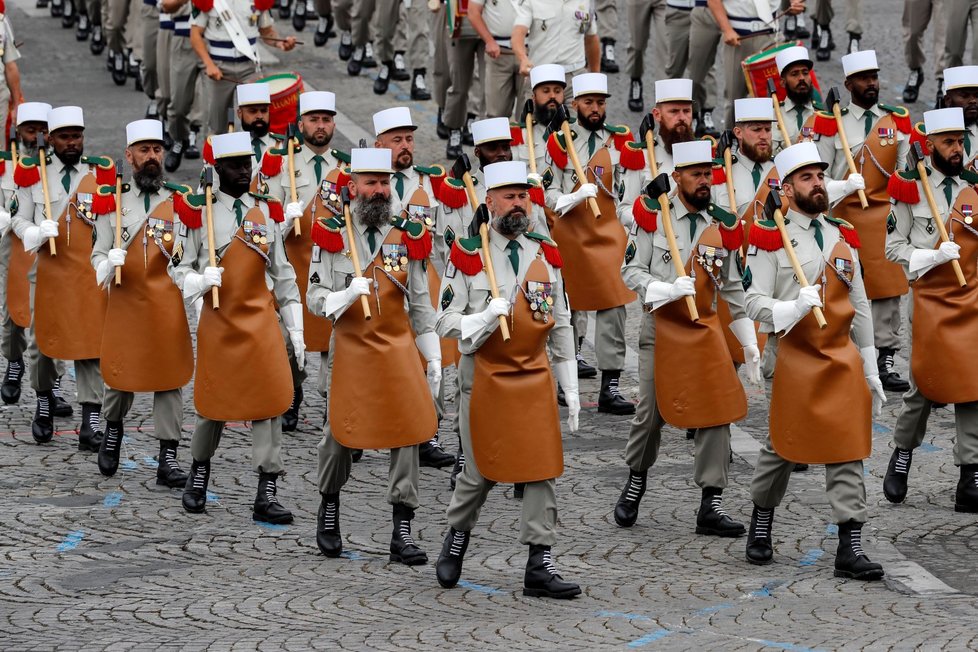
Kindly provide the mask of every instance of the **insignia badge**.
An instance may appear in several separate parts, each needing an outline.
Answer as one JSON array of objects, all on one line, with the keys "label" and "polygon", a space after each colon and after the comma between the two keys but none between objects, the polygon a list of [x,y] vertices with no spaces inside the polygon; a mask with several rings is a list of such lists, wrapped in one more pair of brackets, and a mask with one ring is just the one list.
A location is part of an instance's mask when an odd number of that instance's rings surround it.
[{"label": "insignia badge", "polygon": [[443,292],[441,298],[441,309],[446,310],[451,304],[454,297],[454,291],[451,285],[448,285]]},{"label": "insignia badge", "polygon": [[182,237],[186,237],[188,234],[188,228],[185,224],[181,223],[180,224],[178,230],[178,235]]},{"label": "insignia badge", "polygon": [[[164,220],[155,218],[148,218],[146,226],[146,236],[156,241],[157,245],[161,241],[170,242],[173,238],[172,232],[173,228],[173,224]],[[123,238],[125,239],[127,236],[124,228],[124,233]]]},{"label": "insignia badge", "polygon": [[755,245],[749,245],[748,247],[747,254],[748,256],[752,256],[757,254],[758,252],[758,247]]},{"label": "insignia badge", "polygon": [[339,215],[343,212],[340,191],[334,183],[331,183],[327,180],[323,180],[319,192],[322,203],[327,209],[335,215]]},{"label": "insignia badge", "polygon": [[313,272],[309,280],[310,284],[319,284],[320,282],[320,278],[318,274],[318,272]]},{"label": "insignia badge", "polygon": [[777,190],[780,186],[780,181],[777,177],[772,177],[767,180],[768,186],[771,192]]},{"label": "insignia badge", "polygon": [[128,227],[123,227],[122,229],[121,238],[124,242],[128,242],[130,235],[128,229]]},{"label": "insignia badge", "polygon": [[352,273],[348,273],[344,279],[345,283],[344,288],[348,288],[354,277]]},{"label": "insignia badge", "polygon": [[312,253],[311,262],[316,263],[321,262],[322,255],[322,250],[320,246],[314,244],[312,249]]},{"label": "insignia badge", "polygon": [[179,265],[182,259],[183,251],[184,247],[182,241],[175,246],[171,256],[171,262],[173,266]]},{"label": "insignia badge", "polygon": [[553,181],[554,176],[552,170],[549,166],[544,172],[542,176],[542,181],[544,188],[549,188]]},{"label": "insignia badge", "polygon": [[745,291],[749,289],[752,283],[752,273],[748,265],[744,270],[742,276],[742,284]]},{"label": "insignia badge", "polygon": [[793,239],[790,242],[792,247],[797,247],[798,245],[798,244],[797,240]]},{"label": "insignia badge", "polygon": [[596,166],[595,165],[594,170],[595,175],[599,177],[603,175],[604,170],[604,166]]},{"label": "insignia badge", "polygon": [[934,233],[936,229],[933,223],[933,219],[932,218],[928,218],[928,222],[926,227],[925,228],[925,229],[928,234],[932,234]]},{"label": "insignia badge", "polygon": [[386,272],[406,270],[408,261],[407,252],[407,246],[398,242],[393,244],[383,244],[381,248],[381,256],[383,263],[383,267]]},{"label": "insignia badge", "polygon": [[637,248],[636,243],[632,240],[630,240],[626,248],[625,255],[625,263],[630,263],[634,258],[637,252]]},{"label": "insignia badge", "polygon": [[93,218],[92,210],[93,198],[93,193],[76,193],[75,202],[76,209],[79,215],[90,220]]},{"label": "insignia badge", "polygon": [[445,228],[444,237],[444,241],[447,246],[451,247],[457,237],[453,229],[449,226]]},{"label": "insignia badge", "polygon": [[896,226],[896,220],[895,216],[892,212],[888,215],[887,222],[887,233],[894,233]]},{"label": "insignia badge", "polygon": [[550,315],[553,309],[554,300],[552,296],[552,284],[548,282],[527,281],[526,297],[529,303],[530,310],[533,311],[533,320],[548,323],[550,319]]},{"label": "insignia badge", "polygon": [[662,260],[667,263],[671,261],[671,253],[667,251],[662,256]]},{"label": "insignia badge", "polygon": [[801,130],[801,135],[803,139],[810,140],[813,138],[814,132],[813,128],[809,126],[804,126]]},{"label": "insignia badge", "polygon": [[457,270],[454,264],[449,261],[446,267],[444,275],[445,278],[455,278]]},{"label": "insignia badge", "polygon": [[575,171],[571,176],[572,182],[572,183],[577,184],[579,180],[579,178]]},{"label": "insignia badge", "polygon": [[16,216],[19,208],[19,203],[16,196],[11,200],[10,206],[10,210],[11,216]]},{"label": "insignia badge", "polygon": [[961,213],[964,217],[964,222],[969,225],[973,223],[973,209],[972,205],[963,204],[961,208]]}]

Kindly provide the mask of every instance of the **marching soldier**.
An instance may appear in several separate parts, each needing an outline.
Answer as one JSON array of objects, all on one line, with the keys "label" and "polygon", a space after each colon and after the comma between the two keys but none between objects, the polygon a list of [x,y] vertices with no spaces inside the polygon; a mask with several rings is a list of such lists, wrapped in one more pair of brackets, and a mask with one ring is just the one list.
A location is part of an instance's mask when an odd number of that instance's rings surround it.
[{"label": "marching soldier", "polygon": [[550,124],[558,107],[564,103],[566,84],[564,68],[555,64],[536,65],[530,70],[529,77],[534,110],[533,117],[533,150],[536,161],[529,161],[529,148],[525,141],[529,138],[524,129],[523,140],[514,152],[514,159],[526,162],[531,170],[535,167],[544,188],[548,188],[552,182],[554,172],[549,166],[546,144],[550,134]]},{"label": "marching soldier", "polygon": [[[409,565],[427,564],[427,557],[411,537],[411,524],[418,506],[419,457],[418,445],[429,440],[438,427],[432,395],[437,395],[441,379],[441,349],[434,328],[434,316],[424,264],[431,252],[431,237],[423,221],[395,217],[390,185],[393,157],[390,148],[353,149],[349,189],[352,200],[345,215],[317,223],[317,243],[321,248],[320,258],[313,261],[307,295],[309,311],[334,321],[328,361],[327,419],[319,446],[318,486],[322,499],[317,518],[317,544],[326,557],[338,557],[342,551],[339,514],[340,491],[349,478],[354,448],[390,448],[390,467],[387,500],[393,507],[393,529],[390,546],[390,560]],[[399,391],[395,401],[373,383],[380,374]],[[427,362],[428,393],[418,351]]]},{"label": "marching soldier", "polygon": [[[300,367],[304,362],[302,306],[296,285],[294,271],[287,258],[276,223],[284,218],[280,202],[271,197],[249,193],[252,176],[252,144],[247,131],[212,136],[212,146],[219,186],[213,193],[213,235],[209,237],[199,213],[200,197],[191,201],[199,210],[183,219],[168,270],[187,302],[203,297],[204,303],[199,320],[194,396],[197,420],[191,443],[192,465],[182,499],[183,508],[192,514],[205,511],[211,462],[227,421],[251,421],[253,467],[260,476],[252,519],[274,523],[292,523],[292,513],[277,500],[277,480],[285,471],[281,454],[281,416],[292,400],[292,382],[287,353],[280,329],[279,316],[287,331]],[[213,248],[209,256],[208,240],[212,238]]]},{"label": "marching soldier", "polygon": [[596,23],[592,10],[592,3],[579,0],[575,2],[562,2],[558,6],[548,0],[520,0],[515,3],[516,13],[512,35],[512,46],[520,65],[520,73],[527,76],[535,65],[556,64],[564,67],[567,83],[572,76],[582,72],[599,72],[601,55]]},{"label": "marching soldier", "polygon": [[733,188],[737,207],[731,206],[727,184],[718,184],[715,191],[716,203],[728,211],[736,208],[736,215],[742,216],[774,167],[773,156],[772,124],[775,119],[772,98],[762,97],[760,98],[742,98],[735,100],[734,113],[735,119],[733,133],[738,145],[736,157],[731,167]]},{"label": "marching soldier", "polygon": [[238,106],[236,113],[240,122],[241,130],[248,133],[251,138],[253,153],[253,172],[256,176],[259,171],[264,153],[277,142],[270,133],[270,86],[266,83],[249,83],[236,86],[236,97]]},{"label": "marching soldier", "polygon": [[944,70],[944,105],[949,108],[958,107],[963,110],[965,127],[964,138],[964,149],[965,165],[969,167],[978,155],[978,66],[960,66]]},{"label": "marching soldier", "polygon": [[[76,106],[52,108],[47,119],[53,157],[46,167],[47,179],[35,176],[29,185],[21,186],[17,193],[18,210],[12,226],[26,250],[39,253],[34,271],[30,276],[32,318],[28,339],[31,384],[38,398],[32,426],[33,438],[39,443],[49,442],[54,434],[54,390],[58,382],[57,360],[74,360],[78,400],[82,407],[82,423],[79,429],[79,450],[98,451],[101,441],[100,414],[104,388],[98,360],[104,319],[105,297],[98,287],[89,260],[92,251],[94,221],[92,209],[98,184],[115,182],[115,170],[111,160],[84,156],[84,121],[82,109]],[[47,156],[47,151],[40,151],[38,156]]]},{"label": "marching soldier", "polygon": [[[427,62],[429,55],[428,28],[427,24],[429,13],[427,3],[419,2],[406,3],[395,0],[377,0],[376,13],[375,18],[383,18],[377,21],[376,40],[376,59],[382,63],[372,89],[377,94],[385,94],[393,74],[398,71],[395,62],[395,55],[399,64],[403,62],[405,52],[399,48],[395,51],[396,31],[403,29],[410,46],[407,57],[412,67],[410,96],[413,101],[425,101],[431,99],[431,94],[427,89],[425,79]],[[461,96],[467,95],[467,89]]]},{"label": "marching soldier", "polygon": [[806,132],[804,128],[816,111],[823,110],[822,106],[814,102],[814,87],[811,76],[813,64],[808,50],[800,45],[779,50],[776,56],[776,63],[781,80],[786,92],[786,100],[780,103],[786,130],[790,139],[790,143],[784,143],[779,129],[773,132],[774,146],[778,151],[800,141],[800,138],[811,139],[814,135],[810,129]]},{"label": "marching soldier", "polygon": [[178,169],[184,156],[189,160],[194,160],[200,157],[200,150],[196,140],[197,132],[196,128],[191,129],[191,112],[194,106],[198,78],[203,68],[202,62],[193,49],[190,38],[191,29],[190,22],[193,10],[191,0],[162,0],[164,10],[168,11],[173,23],[173,31],[168,55],[169,71],[169,86],[172,96],[172,100],[167,107],[166,117],[167,129],[173,143],[164,161],[164,169],[168,172],[173,172]]},{"label": "marching soldier", "polygon": [[[978,513],[978,395],[970,356],[965,345],[974,326],[973,291],[961,287],[948,263],[963,266],[966,278],[974,275],[975,233],[970,224],[978,199],[973,187],[978,181],[978,174],[964,168],[963,146],[967,120],[960,107],[925,112],[924,119],[929,159],[924,180],[915,168],[898,174],[901,191],[897,193],[889,220],[886,257],[904,267],[913,289],[910,318],[912,339],[910,389],[905,395],[893,432],[894,449],[883,481],[884,494],[891,503],[904,502],[913,452],[920,445],[926,433],[927,421],[934,402],[954,403],[956,431],[954,462],[961,472],[955,496],[955,512]],[[940,231],[934,224],[937,219],[945,220],[954,240],[942,242]],[[939,214],[930,212],[923,184],[928,184]]]},{"label": "marching soldier", "polygon": [[[668,59],[663,78],[677,78],[682,77],[692,57],[702,58],[709,55],[702,52],[692,52],[690,47],[691,21],[697,3],[693,0],[666,0],[665,27],[668,37]],[[708,133],[715,136],[716,130],[712,116],[713,109],[716,105],[716,90],[718,86],[715,73],[716,65],[712,65],[704,72],[705,80],[694,80],[694,100],[700,97],[697,107],[695,120],[697,135]],[[629,108],[636,112],[644,111],[644,104],[641,99],[641,85],[637,100],[629,99]],[[714,61],[715,53],[709,58],[705,61]]]},{"label": "marching soldier", "polygon": [[[156,483],[170,488],[183,487],[188,477],[176,460],[183,418],[182,387],[190,381],[194,366],[193,349],[182,296],[166,272],[174,248],[174,192],[188,189],[164,182],[162,166],[163,151],[163,124],[156,120],[140,120],[127,125],[126,161],[132,167],[132,178],[120,187],[122,206],[104,203],[96,222],[91,262],[99,285],[109,288],[100,359],[104,362],[106,428],[97,459],[99,472],[111,478],[118,469],[124,429],[124,420],[131,407],[135,392],[153,392],[153,434],[160,444]],[[116,194],[116,186],[101,186],[97,192]],[[153,334],[149,337],[132,337],[133,333]]]},{"label": "marching soldier", "polygon": [[923,67],[927,60],[924,51],[924,38],[929,25],[933,18],[933,53],[934,69],[938,84],[939,93],[942,86],[943,72],[945,61],[945,40],[947,21],[944,12],[944,0],[904,0],[902,19],[903,34],[905,46],[904,59],[910,71],[902,96],[905,103],[917,102],[920,87],[925,78]]},{"label": "marching soldier", "polygon": [[18,106],[24,102],[24,98],[21,87],[19,67],[16,62],[21,56],[15,42],[10,22],[5,14],[0,19],[0,62],[4,66],[0,75],[0,125],[6,126],[10,117],[9,113],[12,108],[15,112]]},{"label": "marching soldier", "polygon": [[[447,513],[449,527],[435,568],[439,585],[450,589],[458,583],[470,537],[489,492],[496,483],[525,483],[519,541],[529,547],[523,592],[526,596],[568,598],[581,594],[579,585],[562,580],[553,563],[551,547],[556,541],[557,512],[555,480],[563,471],[560,423],[553,378],[562,384],[568,406],[568,428],[576,432],[580,407],[568,307],[562,285],[560,256],[552,239],[529,231],[527,168],[523,162],[500,162],[485,167],[489,261],[480,256],[482,241],[479,237],[457,239],[452,247],[451,262],[442,285],[437,328],[440,335],[458,339],[462,355],[459,372],[461,390],[460,425],[463,447],[470,457],[458,478]],[[511,339],[506,343],[499,327],[501,322],[512,323]],[[489,273],[483,268],[491,263],[499,293],[494,295]],[[538,403],[527,413],[526,402],[532,395]],[[547,359],[548,344],[554,360]]]},{"label": "marching soldier", "polygon": [[[653,199],[643,195],[636,201],[635,218],[621,273],[627,285],[641,296],[648,309],[644,314],[639,338],[640,392],[638,409],[630,427],[625,456],[630,475],[614,509],[614,519],[620,527],[631,527],[637,520],[639,504],[645,492],[648,471],[657,458],[664,423],[695,429],[694,481],[703,491],[696,521],[696,533],[724,537],[743,536],[745,527],[728,516],[722,507],[722,493],[727,484],[730,459],[730,423],[746,416],[746,397],[729,354],[719,319],[712,307],[717,294],[727,302],[734,321],[729,325],[743,348],[751,382],[760,383],[759,354],[754,326],[744,311],[744,291],[735,258],[743,241],[743,228],[737,218],[711,202],[712,168],[711,144],[707,140],[675,144],[672,176],[678,188],[667,212]],[[691,296],[703,314],[701,321],[693,322],[687,306],[686,298]],[[687,271],[679,276],[673,257],[677,250]],[[668,230],[659,222],[671,218],[672,226]],[[669,241],[670,232],[675,232],[675,251]],[[668,187],[660,174],[661,185]]]},{"label": "marching soldier", "polygon": [[489,2],[485,0],[470,0],[468,18],[485,45],[486,67],[485,76],[486,117],[509,117],[514,115],[516,104],[523,96],[524,78],[519,69],[519,63],[512,48],[511,36],[516,16],[515,8],[511,2]]},{"label": "marching soldier", "polygon": [[[814,14],[815,28],[812,34],[812,46],[816,48],[816,56],[819,61],[826,61],[830,59],[831,53],[836,47],[830,27],[834,12],[832,5],[832,0],[816,0]],[[845,52],[849,54],[859,51],[862,32],[862,23],[861,0],[847,0],[846,30],[849,38]]]},{"label": "marching soldier", "polygon": [[[630,37],[627,53],[628,62],[627,67],[630,73],[630,86],[628,102],[629,109],[634,112],[644,112],[643,85],[642,79],[645,71],[645,53],[650,37],[654,35],[655,55],[652,59],[664,67],[670,55],[668,49],[672,42],[666,27],[666,18],[671,10],[671,4],[665,0],[627,0],[626,5],[628,26]],[[652,70],[655,76],[663,70]],[[683,0],[678,0],[678,4],[683,4]]]},{"label": "marching soldier", "polygon": [[[823,177],[826,167],[813,143],[803,143],[787,148],[774,158],[784,195],[791,204],[784,218],[786,235],[772,222],[757,222],[751,230],[746,304],[747,316],[761,323],[760,332],[781,334],[772,390],[770,436],[760,452],[750,489],[754,505],[746,550],[747,562],[761,566],[773,561],[772,528],[775,508],[781,503],[796,463],[825,464],[827,496],[840,531],[834,575],[861,580],[880,580],[884,574],[881,565],[871,562],[862,550],[861,529],[867,518],[863,461],[871,452],[872,413],[880,413],[885,396],[874,360],[872,319],[862,280],[856,231],[849,223],[825,215],[829,205]],[[827,327],[821,330],[812,311],[824,308]],[[843,403],[848,407],[843,412],[835,408]],[[814,285],[808,286],[804,279],[813,279]]]}]

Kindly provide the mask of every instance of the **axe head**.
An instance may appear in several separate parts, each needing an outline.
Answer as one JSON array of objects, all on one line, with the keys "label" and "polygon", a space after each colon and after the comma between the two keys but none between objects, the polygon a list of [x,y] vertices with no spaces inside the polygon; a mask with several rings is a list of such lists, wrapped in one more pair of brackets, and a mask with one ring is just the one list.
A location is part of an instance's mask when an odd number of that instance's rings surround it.
[{"label": "axe head", "polygon": [[341,200],[344,207],[348,207],[351,201],[351,199],[348,186],[342,187],[340,192],[341,196]]},{"label": "axe head", "polygon": [[555,132],[560,132],[564,123],[568,122],[568,116],[565,107],[559,103],[549,124],[550,131]]},{"label": "axe head", "polygon": [[462,180],[466,173],[468,173],[472,170],[470,160],[467,154],[464,153],[458,157],[452,167],[451,172],[452,177],[457,180]]},{"label": "axe head", "polygon": [[639,135],[642,142],[645,142],[646,133],[651,132],[654,136],[655,130],[655,122],[650,113],[646,113],[643,118],[639,128]]},{"label": "axe head", "polygon": [[665,195],[667,195],[670,190],[670,182],[667,174],[663,172],[653,179],[646,185],[645,192],[651,198],[657,199]]},{"label": "axe head", "polygon": [[213,177],[214,171],[212,166],[205,166],[203,174],[203,183],[204,187],[213,187]]},{"label": "axe head", "polygon": [[909,154],[909,165],[912,169],[917,167],[918,163],[925,161],[925,155],[922,148],[922,144],[919,142],[914,142],[911,147]]},{"label": "axe head", "polygon": [[717,140],[716,147],[717,157],[722,157],[727,150],[732,150],[736,142],[737,142],[732,130],[726,128],[720,135],[719,139]]},{"label": "axe head", "polygon": [[122,178],[124,175],[124,171],[125,159],[120,158],[115,161],[116,178]]},{"label": "axe head", "polygon": [[779,188],[771,188],[763,208],[764,217],[768,220],[773,220],[775,211],[781,210],[783,206]]},{"label": "axe head", "polygon": [[534,112],[535,106],[532,98],[525,101],[522,111],[521,118],[525,126],[526,122],[526,118],[528,115],[532,116]]},{"label": "axe head", "polygon": [[8,135],[10,143],[16,143],[17,141],[16,130],[16,126],[12,124],[10,127]]},{"label": "axe head", "polygon": [[480,233],[481,224],[490,224],[490,218],[488,210],[484,203],[478,206],[470,223],[469,228],[469,237],[477,237]]},{"label": "axe head", "polygon": [[36,140],[37,146],[39,152],[45,148],[47,143],[46,142],[46,138],[44,132],[38,132]]},{"label": "axe head", "polygon": [[777,97],[777,88],[775,82],[773,78],[768,78],[766,82],[767,92],[769,96],[773,97]]},{"label": "axe head", "polygon": [[824,106],[828,112],[832,112],[834,108],[840,101],[840,97],[838,89],[833,86],[825,97]]},{"label": "axe head", "polygon": [[358,147],[361,149],[364,149],[368,147],[367,142],[366,140],[361,138],[359,141]]},{"label": "axe head", "polygon": [[233,108],[229,108],[227,112],[227,123],[229,127],[228,132],[232,132],[235,122],[235,111]]}]

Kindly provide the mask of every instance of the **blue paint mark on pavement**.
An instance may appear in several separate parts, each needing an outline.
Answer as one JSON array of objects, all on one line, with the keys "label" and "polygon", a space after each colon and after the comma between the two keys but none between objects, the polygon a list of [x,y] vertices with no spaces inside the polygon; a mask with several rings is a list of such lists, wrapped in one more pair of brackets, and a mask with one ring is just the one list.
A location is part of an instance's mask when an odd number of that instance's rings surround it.
[{"label": "blue paint mark on pavement", "polygon": [[74,531],[68,534],[65,538],[57,547],[57,551],[62,552],[71,551],[77,547],[84,537],[84,531],[78,530],[79,531]]},{"label": "blue paint mark on pavement", "polygon": [[751,639],[753,641],[765,647],[769,647],[794,652],[816,652],[817,649],[803,646],[787,642],[781,642]]},{"label": "blue paint mark on pavement", "polygon": [[147,466],[153,468],[158,468],[158,461],[151,456],[144,456],[143,463]]},{"label": "blue paint mark on pavement", "polygon": [[206,502],[215,502],[219,501],[219,496],[216,494],[212,492],[208,491],[206,495]]},{"label": "blue paint mark on pavement", "polygon": [[490,595],[496,595],[505,594],[506,592],[501,590],[486,586],[470,582],[463,580],[459,580],[458,586]]},{"label": "blue paint mark on pavement", "polygon": [[640,614],[636,614],[612,611],[600,611],[595,614],[599,617],[612,618],[619,618],[631,621],[651,621],[651,618]]},{"label": "blue paint mark on pavement", "polygon": [[729,603],[723,603],[717,605],[709,606],[698,610],[692,615],[697,616],[705,616],[710,615],[719,611],[733,607],[733,605]]},{"label": "blue paint mark on pavement", "polygon": [[926,442],[922,442],[919,447],[919,450],[923,452],[935,452],[943,450],[942,448]]},{"label": "blue paint mark on pavement", "polygon": [[120,465],[123,469],[128,470],[132,470],[137,468],[138,464],[131,460],[123,460]]},{"label": "blue paint mark on pavement", "polygon": [[103,504],[104,507],[110,508],[118,506],[121,502],[123,495],[121,492],[111,492],[104,497]]},{"label": "blue paint mark on pavement", "polygon": [[363,560],[365,558],[358,553],[353,551],[343,551],[340,556],[343,558],[349,559],[355,561]]},{"label": "blue paint mark on pavement", "polygon": [[873,434],[883,434],[890,433],[891,429],[883,424],[873,422],[872,428]]},{"label": "blue paint mark on pavement", "polygon": [[799,562],[799,566],[813,566],[816,562],[825,552],[821,549],[812,549],[807,552]]},{"label": "blue paint mark on pavement", "polygon": [[255,521],[256,525],[262,528],[274,531],[284,531],[288,530],[288,526],[283,524],[275,524],[263,521]]},{"label": "blue paint mark on pavement", "polygon": [[673,632],[667,629],[660,629],[643,636],[628,643],[628,647],[633,648],[637,648],[662,639],[672,634]]},{"label": "blue paint mark on pavement", "polygon": [[826,528],[826,534],[833,535],[839,534],[838,533],[838,525],[836,524],[828,524]]}]

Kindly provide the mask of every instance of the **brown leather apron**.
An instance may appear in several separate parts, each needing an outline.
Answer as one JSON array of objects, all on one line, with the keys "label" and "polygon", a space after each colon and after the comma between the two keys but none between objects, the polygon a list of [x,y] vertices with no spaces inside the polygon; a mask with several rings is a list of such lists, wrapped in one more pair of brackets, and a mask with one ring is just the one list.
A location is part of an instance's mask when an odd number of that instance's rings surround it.
[{"label": "brown leather apron", "polygon": [[284,236],[284,244],[287,256],[295,271],[299,294],[304,307],[303,315],[304,337],[307,352],[325,352],[329,350],[329,342],[332,330],[332,324],[330,320],[314,314],[305,308],[310,266],[314,245],[311,235],[314,222],[317,218],[329,219],[333,215],[323,206],[318,189],[299,221],[301,235],[297,236],[294,229]]},{"label": "brown leather apron", "polygon": [[[627,245],[627,235],[617,218],[616,205],[617,198],[609,195],[613,188],[613,168],[608,147],[602,147],[592,157],[585,168],[585,176],[597,179],[598,191],[597,200],[601,213],[599,220],[593,217],[587,201],[581,203],[563,217],[558,217],[552,227],[552,239],[557,242],[565,265],[562,269],[564,284],[572,309],[576,311],[604,310],[628,304],[635,299],[635,294],[625,286],[620,272]],[[586,180],[578,180],[574,187],[576,191]]]},{"label": "brown leather apron", "polygon": [[[107,296],[98,283],[90,260],[93,243],[93,224],[86,220],[92,219],[91,200],[98,187],[95,176],[89,173],[82,178],[65,211],[59,218],[59,235],[56,239],[57,256],[51,256],[47,242],[39,248],[35,292],[35,331],[38,347],[43,354],[52,359],[71,360],[98,359],[100,352]],[[78,209],[86,211],[84,218]]]},{"label": "brown leather apron", "polygon": [[22,328],[29,328],[31,320],[30,297],[30,284],[28,276],[36,258],[36,253],[25,251],[21,240],[11,228],[4,237],[10,239],[10,254],[8,266],[7,286],[6,291],[8,313],[14,324]]},{"label": "brown leather apron", "polygon": [[386,252],[402,260],[408,255],[401,241],[402,230],[393,227],[388,234],[379,253],[367,266],[363,276],[376,281],[369,297],[372,319],[367,323],[359,300],[355,301],[334,324],[332,355],[333,359],[329,395],[329,419],[332,436],[342,445],[350,448],[371,449],[397,448],[419,444],[431,438],[438,429],[437,416],[418,353],[405,305],[405,294],[391,279],[406,288],[408,274],[406,266],[385,272],[383,258]]},{"label": "brown leather apron", "polygon": [[872,403],[859,352],[850,337],[850,330],[855,311],[850,301],[850,289],[833,269],[842,269],[850,281],[854,270],[852,251],[840,240],[835,246],[824,271],[824,279],[808,279],[812,284],[822,283],[826,329],[820,329],[813,314],[809,313],[784,336],[780,338],[770,401],[770,439],[776,454],[791,462],[811,464],[832,464],[866,459],[871,453]]},{"label": "brown leather apron", "polygon": [[[277,226],[267,221],[257,206],[247,213],[219,262],[224,269],[219,290],[220,308],[214,311],[211,290],[206,291],[197,331],[197,360],[194,390],[196,412],[207,418],[218,421],[249,421],[270,419],[283,414],[292,402],[293,384],[285,343],[280,329],[273,296],[266,286],[266,260],[244,242],[267,254],[268,244],[254,243],[252,238]],[[250,234],[245,228],[250,221],[253,225]]]},{"label": "brown leather apron", "polygon": [[[870,300],[901,296],[908,292],[908,282],[905,273],[900,265],[885,259],[885,244],[887,233],[887,221],[891,208],[887,184],[896,167],[899,134],[892,117],[888,114],[877,122],[864,143],[854,155],[857,169],[864,178],[866,186],[865,192],[869,205],[867,209],[862,209],[857,192],[851,194],[837,204],[831,213],[836,217],[844,219],[855,226],[861,242],[859,257],[864,274],[864,281],[867,296]],[[892,129],[893,139],[881,138],[880,130]]]},{"label": "brown leather apron", "polygon": [[915,383],[925,397],[933,401],[950,404],[978,401],[978,374],[975,369],[973,344],[978,328],[978,234],[974,229],[978,224],[966,225],[965,219],[971,217],[972,210],[978,212],[978,193],[971,185],[960,192],[946,226],[960,248],[960,264],[968,285],[960,287],[950,263],[938,265],[912,283],[913,309],[911,369]]},{"label": "brown leather apron", "polygon": [[701,235],[695,250],[684,267],[689,275],[695,275],[696,301],[700,321],[692,322],[685,300],[681,299],[664,305],[653,312],[656,327],[654,353],[656,402],[659,410],[666,422],[681,428],[704,428],[734,423],[747,415],[746,395],[730,356],[714,306],[718,291],[707,269],[719,280],[723,267],[712,263],[716,253],[730,255],[723,247],[719,228],[713,223]]},{"label": "brown leather apron", "polygon": [[116,286],[111,278],[100,359],[102,373],[106,385],[118,390],[132,392],[153,392],[177,389],[186,385],[194,373],[194,359],[191,337],[181,292],[168,276],[167,267],[175,239],[172,197],[168,198],[157,206],[139,231],[129,235],[136,240],[129,246],[125,264],[122,268],[122,285]]},{"label": "brown leather apron", "polygon": [[[535,318],[528,295],[518,291],[514,303],[510,341],[504,343],[498,328],[474,353],[474,372],[469,403],[470,429],[474,461],[481,475],[492,481],[507,483],[534,482],[559,477],[563,471],[563,456],[559,415],[554,381],[546,351],[547,338],[555,323],[551,312],[546,322]],[[549,279],[546,265],[538,258],[530,264],[522,288],[533,297],[538,290],[549,292]]]}]

